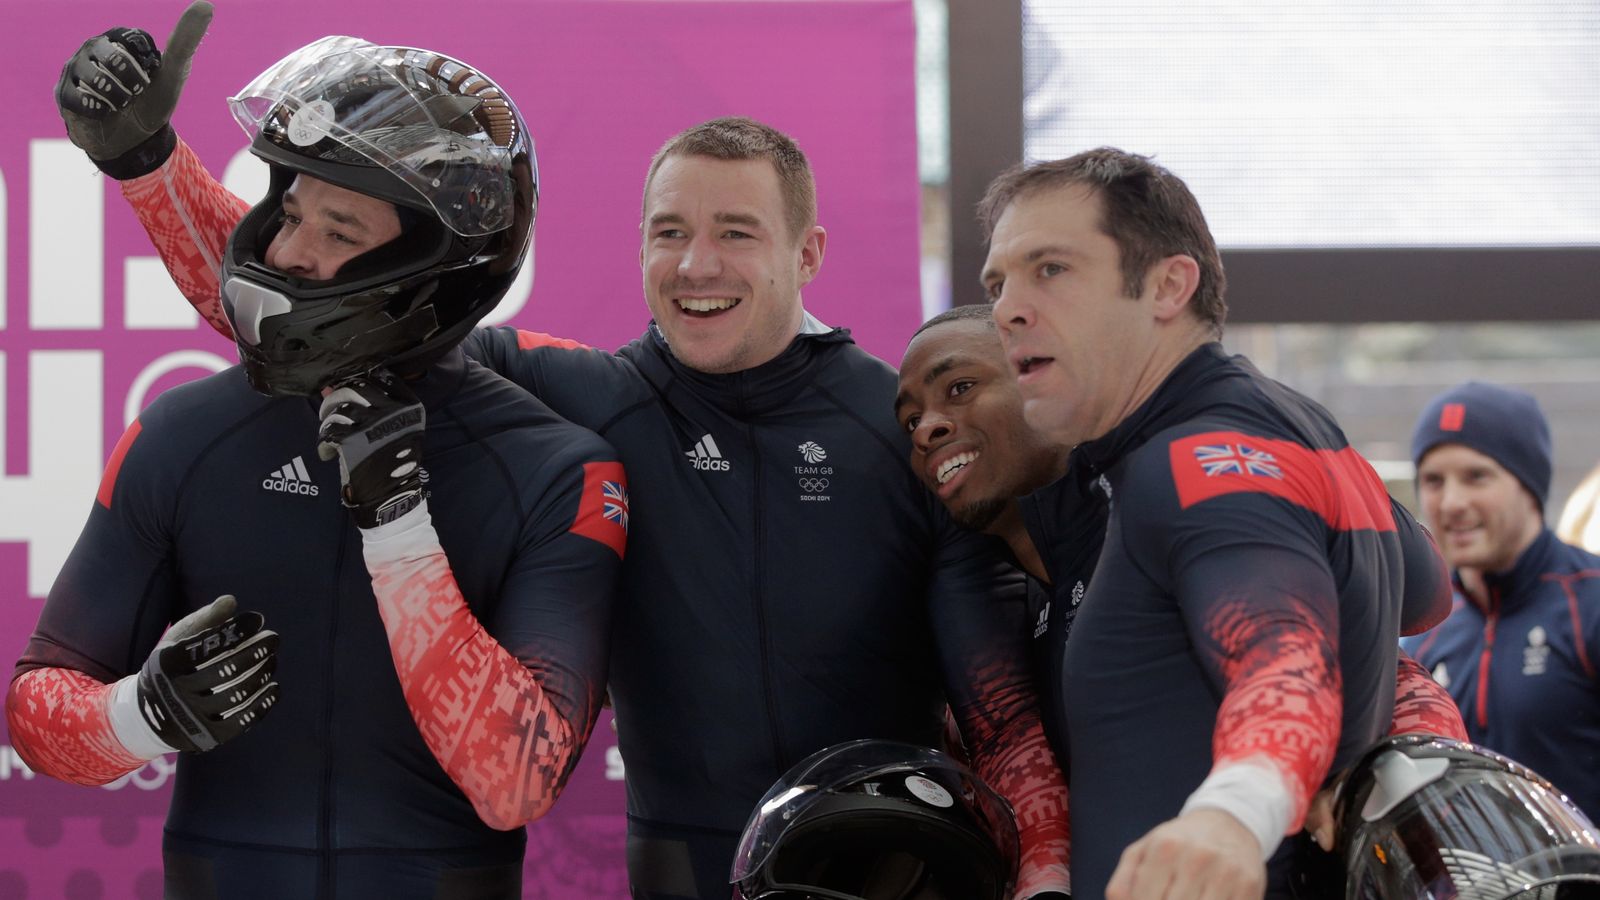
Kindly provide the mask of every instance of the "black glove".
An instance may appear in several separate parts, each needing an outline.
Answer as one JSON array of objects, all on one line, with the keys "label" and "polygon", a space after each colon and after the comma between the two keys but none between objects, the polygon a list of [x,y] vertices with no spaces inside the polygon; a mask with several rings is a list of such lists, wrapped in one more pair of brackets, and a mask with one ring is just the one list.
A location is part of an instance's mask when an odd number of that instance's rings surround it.
[{"label": "black glove", "polygon": [[335,388],[321,403],[318,453],[323,460],[340,459],[343,504],[352,510],[360,528],[371,528],[391,522],[416,508],[423,499],[421,462],[426,418],[422,404],[402,381],[384,370],[377,370]]},{"label": "black glove", "polygon": [[235,613],[235,597],[226,595],[175,623],[152,652],[137,677],[138,710],[151,728],[164,743],[179,751],[207,751],[239,735],[258,721],[276,702],[278,685],[274,678],[278,633],[264,628],[264,619],[258,612]]},{"label": "black glove", "polygon": [[177,140],[169,122],[191,67],[192,57],[212,18],[213,8],[207,0],[196,0],[183,13],[169,38],[165,60],[147,31],[117,27],[85,42],[65,64],[56,88],[56,100],[70,138],[106,175],[124,180],[153,172],[171,155]]}]

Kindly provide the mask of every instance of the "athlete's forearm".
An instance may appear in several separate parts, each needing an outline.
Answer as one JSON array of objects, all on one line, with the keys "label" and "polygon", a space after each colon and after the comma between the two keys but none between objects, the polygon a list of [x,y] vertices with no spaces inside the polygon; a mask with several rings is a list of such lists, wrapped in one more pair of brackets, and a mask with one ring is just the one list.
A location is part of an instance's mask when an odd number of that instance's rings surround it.
[{"label": "athlete's forearm", "polygon": [[1066,781],[1046,738],[1033,693],[1029,690],[1014,703],[1004,704],[1012,710],[1009,715],[979,715],[970,710],[957,710],[958,723],[978,775],[1012,805],[1018,827],[1021,853],[1015,897],[1021,900],[1050,890],[1070,894],[1070,835]]},{"label": "athlete's forearm", "polygon": [[85,785],[103,785],[142,766],[148,759],[131,753],[115,733],[109,712],[115,684],[106,684],[78,670],[47,667],[29,670],[13,679],[6,697],[6,717],[11,742],[25,763],[33,770],[68,782]]},{"label": "athlete's forearm", "polygon": [[1299,831],[1310,802],[1332,763],[1340,734],[1343,699],[1335,645],[1309,609],[1279,608],[1271,620],[1264,620],[1244,603],[1218,604],[1205,627],[1223,655],[1217,664],[1225,687],[1213,736],[1213,771],[1184,809],[1197,805],[1223,809],[1241,818],[1262,843],[1263,854],[1270,854],[1284,835]]},{"label": "athlete's forearm", "polygon": [[231,339],[233,333],[220,305],[221,264],[230,234],[251,205],[234,195],[212,177],[189,146],[180,139],[172,155],[155,172],[121,182],[121,188],[181,292],[214,330]]},{"label": "athlete's forearm", "polygon": [[556,708],[535,674],[497,642],[476,619],[465,602],[423,506],[389,525],[363,531],[364,552],[397,673],[413,718],[434,756],[489,826],[506,831],[542,816],[553,804],[577,760],[592,723],[572,723]]},{"label": "athlete's forearm", "polygon": [[1438,685],[1421,665],[1402,651],[1398,657],[1395,703],[1390,735],[1418,733],[1432,734],[1463,741],[1468,739],[1459,709],[1448,693]]}]

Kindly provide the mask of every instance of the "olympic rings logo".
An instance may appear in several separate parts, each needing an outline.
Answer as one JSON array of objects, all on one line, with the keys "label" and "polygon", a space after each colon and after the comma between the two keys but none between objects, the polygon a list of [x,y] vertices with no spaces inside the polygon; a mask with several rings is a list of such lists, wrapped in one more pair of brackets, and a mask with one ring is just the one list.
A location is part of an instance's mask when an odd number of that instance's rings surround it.
[{"label": "olympic rings logo", "polygon": [[829,485],[829,480],[825,478],[802,478],[797,481],[800,488],[808,493],[819,493],[825,491]]}]

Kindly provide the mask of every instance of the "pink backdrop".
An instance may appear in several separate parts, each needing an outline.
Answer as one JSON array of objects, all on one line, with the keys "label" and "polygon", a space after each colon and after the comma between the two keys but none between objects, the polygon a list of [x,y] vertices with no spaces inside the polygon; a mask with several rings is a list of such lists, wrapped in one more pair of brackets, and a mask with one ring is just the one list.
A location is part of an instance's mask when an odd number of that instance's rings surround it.
[{"label": "pink backdrop", "polygon": [[[536,0],[415,4],[377,0],[225,0],[197,56],[177,126],[206,162],[243,192],[265,183],[225,108],[224,98],[286,52],[324,34],[345,32],[381,43],[417,44],[473,61],[516,97],[535,135],[542,177],[535,287],[515,287],[502,308],[518,324],[612,348],[638,336],[647,320],[637,269],[639,197],[648,156],[670,135],[695,122],[725,114],[751,114],[793,134],[812,158],[820,186],[819,219],[831,233],[824,273],[807,291],[807,307],[828,324],[849,325],[864,347],[893,361],[919,318],[912,0],[697,2],[665,0]],[[162,389],[232,361],[232,347],[196,322],[171,286],[120,196],[66,140],[50,94],[62,63],[83,39],[116,23],[143,26],[163,40],[186,3],[148,0],[62,4],[0,0],[8,51],[0,154],[0,472],[0,668],[19,654],[54,576],[88,511],[106,454],[129,417]],[[169,792],[167,762],[160,761],[105,789],[69,787],[30,773],[0,736],[0,898],[158,898],[160,825]],[[624,897],[621,765],[606,717],[556,812],[529,830],[528,898]]]}]

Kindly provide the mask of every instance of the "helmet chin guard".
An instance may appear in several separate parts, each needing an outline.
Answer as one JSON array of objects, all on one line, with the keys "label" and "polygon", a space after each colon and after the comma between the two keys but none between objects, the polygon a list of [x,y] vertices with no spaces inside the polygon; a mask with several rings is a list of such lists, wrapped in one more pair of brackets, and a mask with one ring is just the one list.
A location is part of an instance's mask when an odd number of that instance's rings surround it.
[{"label": "helmet chin guard", "polygon": [[[269,395],[304,396],[381,366],[400,372],[425,369],[459,343],[505,294],[527,256],[537,204],[537,168],[532,143],[516,107],[493,82],[465,63],[424,50],[378,46],[350,37],[328,37],[297,50],[262,74],[230,101],[235,117],[252,140],[251,151],[272,167],[271,190],[233,230],[223,261],[222,306],[232,325],[243,366],[253,388]],[[283,194],[302,175],[393,203],[402,222],[401,237],[346,262],[332,280],[312,281],[272,269],[264,253],[281,226]]]}]

